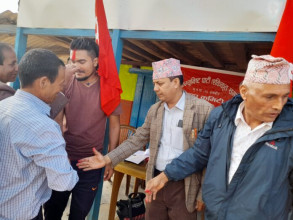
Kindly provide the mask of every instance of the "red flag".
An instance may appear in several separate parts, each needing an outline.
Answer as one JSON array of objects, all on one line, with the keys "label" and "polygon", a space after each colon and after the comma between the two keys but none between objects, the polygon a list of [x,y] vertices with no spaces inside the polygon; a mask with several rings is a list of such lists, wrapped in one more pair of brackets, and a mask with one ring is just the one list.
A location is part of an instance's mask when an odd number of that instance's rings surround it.
[{"label": "red flag", "polygon": [[[96,26],[96,41],[99,45],[99,66],[98,73],[100,77],[100,87],[101,103],[101,107],[104,112],[108,117],[116,108],[120,102],[120,95],[122,92],[121,86],[118,74],[115,60],[110,35],[108,30],[106,17],[103,2],[103,0],[96,0],[95,5],[95,13],[98,23]],[[97,25],[99,30],[97,32]]]},{"label": "red flag", "polygon": [[[293,0],[287,0],[287,1],[282,17],[276,36],[271,52],[271,55],[275,57],[281,57],[285,58],[288,62],[293,63],[293,17],[292,19],[293,11]],[[292,82],[291,80],[290,97],[292,97]]]}]

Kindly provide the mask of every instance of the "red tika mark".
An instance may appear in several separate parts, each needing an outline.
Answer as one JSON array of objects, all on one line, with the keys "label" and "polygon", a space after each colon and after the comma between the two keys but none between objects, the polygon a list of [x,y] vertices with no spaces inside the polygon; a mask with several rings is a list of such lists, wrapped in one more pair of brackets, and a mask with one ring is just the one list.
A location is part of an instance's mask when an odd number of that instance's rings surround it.
[{"label": "red tika mark", "polygon": [[71,60],[74,61],[75,61],[76,57],[76,50],[72,50],[71,56]]}]

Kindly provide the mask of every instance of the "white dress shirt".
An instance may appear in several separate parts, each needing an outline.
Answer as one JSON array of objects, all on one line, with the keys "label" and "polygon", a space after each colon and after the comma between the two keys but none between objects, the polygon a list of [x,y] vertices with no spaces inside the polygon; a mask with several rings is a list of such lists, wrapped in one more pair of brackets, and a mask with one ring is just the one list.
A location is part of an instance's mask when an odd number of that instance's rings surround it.
[{"label": "white dress shirt", "polygon": [[236,126],[236,130],[234,135],[234,139],[232,151],[230,167],[229,172],[229,183],[230,183],[244,155],[251,145],[267,131],[271,129],[272,127],[273,122],[267,123],[263,123],[259,125],[252,130],[251,129],[250,127],[245,121],[242,113],[244,108],[244,102],[242,102],[239,106],[237,112],[236,117],[234,122]]},{"label": "white dress shirt", "polygon": [[183,147],[183,117],[185,102],[185,91],[177,103],[173,108],[169,109],[167,104],[164,102],[164,109],[165,107],[163,122],[162,131],[162,135],[159,148],[158,155],[156,162],[156,169],[163,171],[167,164],[171,163],[172,160],[182,154],[184,150]]}]

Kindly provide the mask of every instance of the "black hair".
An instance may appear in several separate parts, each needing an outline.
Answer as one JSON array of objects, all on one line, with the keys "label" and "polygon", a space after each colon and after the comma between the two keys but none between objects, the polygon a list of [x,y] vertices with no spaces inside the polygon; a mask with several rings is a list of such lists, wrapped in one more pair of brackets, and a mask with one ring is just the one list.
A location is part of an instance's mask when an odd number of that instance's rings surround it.
[{"label": "black hair", "polygon": [[45,76],[49,79],[51,83],[54,83],[58,74],[59,68],[61,66],[65,66],[62,60],[61,60],[52,52],[48,50],[44,49],[36,48],[38,49],[34,49],[30,50],[26,53],[25,54],[20,61],[19,66],[18,72],[21,85],[22,89],[32,85],[35,80],[41,77]]},{"label": "black hair", "polygon": [[80,37],[73,40],[72,41],[70,45],[70,50],[86,50],[92,57],[93,58],[99,57],[99,47],[95,41],[94,39],[88,38]]},{"label": "black hair", "polygon": [[10,44],[0,42],[0,65],[4,65],[3,64],[5,58],[3,52],[5,50],[7,50],[14,51],[11,45],[8,45]]},{"label": "black hair", "polygon": [[177,75],[179,76],[175,76],[169,77],[170,81],[172,81],[176,78],[178,78],[180,81],[180,85],[183,85],[184,79],[183,75]]}]

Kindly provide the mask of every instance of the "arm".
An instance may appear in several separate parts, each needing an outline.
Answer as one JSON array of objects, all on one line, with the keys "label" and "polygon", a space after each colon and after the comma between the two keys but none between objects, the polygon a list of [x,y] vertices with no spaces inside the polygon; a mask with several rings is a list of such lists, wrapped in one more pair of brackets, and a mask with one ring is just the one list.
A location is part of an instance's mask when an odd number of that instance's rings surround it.
[{"label": "arm", "polygon": [[108,151],[110,152],[116,148],[118,144],[120,131],[120,116],[118,115],[110,115],[109,118],[109,147]]},{"label": "arm", "polygon": [[59,124],[62,134],[64,133],[63,123],[64,115],[64,110],[65,109],[61,110],[55,118],[54,120]]},{"label": "arm", "polygon": [[65,143],[63,138],[57,128],[52,125],[49,125],[50,129],[46,128],[40,128],[41,132],[34,135],[29,144],[22,148],[21,149],[22,154],[29,158],[31,158],[37,166],[44,168],[46,173],[49,188],[58,191],[70,191],[74,187],[78,180],[77,172],[73,170],[68,160],[66,151],[65,150]]},{"label": "arm", "polygon": [[[115,149],[118,144],[120,131],[120,115],[110,115],[109,118],[109,145],[108,150],[109,152]],[[109,165],[106,165],[104,173],[104,180],[109,180],[113,174],[114,172],[113,168],[112,168],[111,164],[107,164]]]}]

